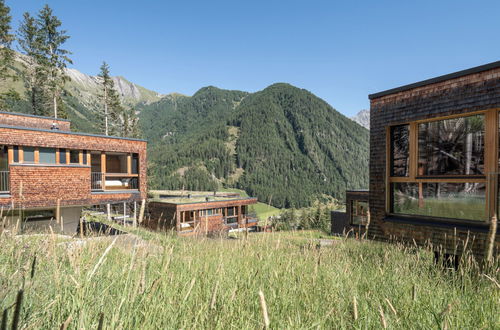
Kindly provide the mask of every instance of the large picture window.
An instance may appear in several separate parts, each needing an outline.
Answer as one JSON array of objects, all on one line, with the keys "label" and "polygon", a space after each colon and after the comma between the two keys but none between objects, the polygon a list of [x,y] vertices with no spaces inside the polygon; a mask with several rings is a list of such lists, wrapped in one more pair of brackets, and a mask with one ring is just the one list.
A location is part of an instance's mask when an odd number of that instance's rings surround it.
[{"label": "large picture window", "polygon": [[391,127],[389,151],[390,157],[388,185],[388,213],[427,218],[443,218],[460,220],[487,221],[489,216],[487,198],[488,188],[486,176],[485,159],[486,115],[482,113],[467,116],[420,121]]},{"label": "large picture window", "polygon": [[484,121],[484,115],[474,115],[476,116],[463,117],[436,121],[418,124],[418,140],[419,144],[418,148],[419,162],[418,175],[480,175],[484,174],[484,136],[485,132]]}]

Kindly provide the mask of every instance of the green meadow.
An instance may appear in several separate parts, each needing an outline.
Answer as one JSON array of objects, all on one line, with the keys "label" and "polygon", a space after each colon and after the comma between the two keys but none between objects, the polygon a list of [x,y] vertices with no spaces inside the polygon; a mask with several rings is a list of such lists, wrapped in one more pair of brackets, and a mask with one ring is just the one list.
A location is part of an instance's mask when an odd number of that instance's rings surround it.
[{"label": "green meadow", "polygon": [[257,233],[233,237],[201,238],[183,238],[172,235],[127,228],[135,234],[81,239],[52,235],[14,236],[5,231],[0,238],[0,308],[3,312],[3,320],[9,329],[17,318],[18,327],[26,329],[97,329],[164,329],[168,328],[255,329],[266,327],[275,329],[344,328],[368,329],[379,328],[402,329],[491,329],[498,328],[500,292],[498,266],[481,271],[470,257],[463,258],[460,270],[455,271],[434,264],[431,252],[426,250],[346,238],[331,238],[324,242],[325,235],[314,231],[265,233]]}]

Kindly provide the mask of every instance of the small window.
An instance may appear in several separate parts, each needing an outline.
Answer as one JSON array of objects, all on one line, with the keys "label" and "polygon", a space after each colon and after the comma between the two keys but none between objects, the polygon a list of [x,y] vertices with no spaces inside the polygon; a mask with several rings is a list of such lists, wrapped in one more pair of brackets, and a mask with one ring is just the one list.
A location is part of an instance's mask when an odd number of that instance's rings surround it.
[{"label": "small window", "polygon": [[67,160],[66,149],[59,149],[59,163],[62,164],[67,164]]},{"label": "small window", "polygon": [[138,174],[139,170],[139,155],[137,153],[133,153],[135,154],[132,154],[131,168],[132,174]]},{"label": "small window", "polygon": [[364,226],[367,222],[368,202],[364,201],[353,200],[351,206],[351,224],[354,225],[360,225]]},{"label": "small window", "polygon": [[80,162],[79,156],[80,152],[79,150],[70,150],[70,163],[73,164],[79,164]]},{"label": "small window", "polygon": [[35,161],[34,155],[35,151],[35,148],[33,147],[23,147],[24,162],[27,163],[34,163]]},{"label": "small window", "polygon": [[87,150],[84,150],[83,153],[83,164],[86,165],[87,165],[87,157],[88,153]]},{"label": "small window", "polygon": [[8,147],[6,146],[0,146],[0,171],[4,171],[8,170]]},{"label": "small window", "polygon": [[13,161],[14,163],[18,163],[19,161],[19,146],[14,146],[13,149]]},{"label": "small window", "polygon": [[42,164],[55,164],[56,162],[56,149],[52,148],[39,148],[39,163]]},{"label": "small window", "polygon": [[236,217],[231,217],[226,219],[226,224],[233,224],[238,222],[238,218]]}]

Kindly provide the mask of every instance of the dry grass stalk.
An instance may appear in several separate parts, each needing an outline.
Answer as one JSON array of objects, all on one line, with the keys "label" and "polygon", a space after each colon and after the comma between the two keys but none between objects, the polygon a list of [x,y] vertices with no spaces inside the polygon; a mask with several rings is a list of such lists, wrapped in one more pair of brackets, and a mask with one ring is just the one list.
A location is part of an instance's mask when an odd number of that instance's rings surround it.
[{"label": "dry grass stalk", "polygon": [[412,300],[415,301],[417,300],[417,289],[415,284],[413,284],[412,289]]},{"label": "dry grass stalk", "polygon": [[267,306],[264,294],[260,289],[259,294],[259,296],[262,313],[263,317],[264,325],[265,329],[268,329],[270,325],[270,321],[269,319]]},{"label": "dry grass stalk", "polygon": [[384,313],[383,309],[381,305],[379,305],[379,312],[380,314],[382,327],[385,329],[387,328],[387,324]]},{"label": "dry grass stalk", "polygon": [[186,302],[195,284],[196,280],[196,278],[194,277],[191,282],[187,292],[183,300],[183,302]]},{"label": "dry grass stalk", "polygon": [[500,285],[495,279],[491,277],[486,274],[483,274],[481,275],[485,277],[494,283],[498,289],[500,289]]},{"label": "dry grass stalk", "polygon": [[219,283],[219,281],[217,281],[215,285],[211,300],[210,309],[214,309],[215,307],[216,302],[217,294]]},{"label": "dry grass stalk", "polygon": [[448,324],[447,315],[451,312],[452,306],[452,304],[448,304],[444,310],[440,314],[443,320],[442,321],[443,323],[442,328],[443,330],[447,330],[448,328]]},{"label": "dry grass stalk", "polygon": [[93,276],[101,264],[103,263],[104,259],[111,249],[115,243],[118,237],[116,237],[109,246],[108,246],[103,254],[96,265],[94,267],[92,271],[89,275],[87,280],[90,281]]},{"label": "dry grass stalk", "polygon": [[385,298],[387,299],[385,299],[392,312],[393,312],[395,316],[397,316],[397,312],[393,305],[392,304],[389,299]]},{"label": "dry grass stalk", "polygon": [[358,311],[357,300],[355,296],[353,296],[353,314],[354,320],[357,320],[358,318]]},{"label": "dry grass stalk", "polygon": [[497,223],[498,221],[496,213],[491,217],[486,247],[486,262],[491,264],[493,261],[493,252],[494,248],[497,229]]},{"label": "dry grass stalk", "polygon": [[72,320],[72,316],[70,315],[62,325],[61,323],[60,330],[66,330],[71,322]]}]

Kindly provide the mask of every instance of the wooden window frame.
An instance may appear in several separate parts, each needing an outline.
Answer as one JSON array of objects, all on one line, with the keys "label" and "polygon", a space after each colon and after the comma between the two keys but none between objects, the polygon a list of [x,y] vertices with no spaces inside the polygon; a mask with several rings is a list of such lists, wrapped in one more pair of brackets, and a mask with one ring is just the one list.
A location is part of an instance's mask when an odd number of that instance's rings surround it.
[{"label": "wooden window frame", "polygon": [[[411,218],[417,217],[431,221],[439,219],[460,223],[489,223],[492,216],[497,211],[498,177],[495,173],[499,173],[499,108],[490,108],[492,109],[470,112],[465,112],[460,114],[445,116],[441,116],[420,120],[392,123],[386,127],[386,166],[385,195],[386,199],[385,208],[386,214],[391,215],[403,216]],[[485,134],[484,141],[484,175],[444,175],[418,176],[418,124],[456,118],[473,116],[475,115],[484,115]],[[394,183],[442,183],[440,182],[453,183],[484,183],[486,187],[485,196],[485,212],[486,218],[484,221],[435,217],[392,213],[392,194],[391,185]],[[406,177],[395,177],[391,176],[391,161],[392,157],[391,152],[391,127],[408,124],[409,126],[409,175]]]}]

